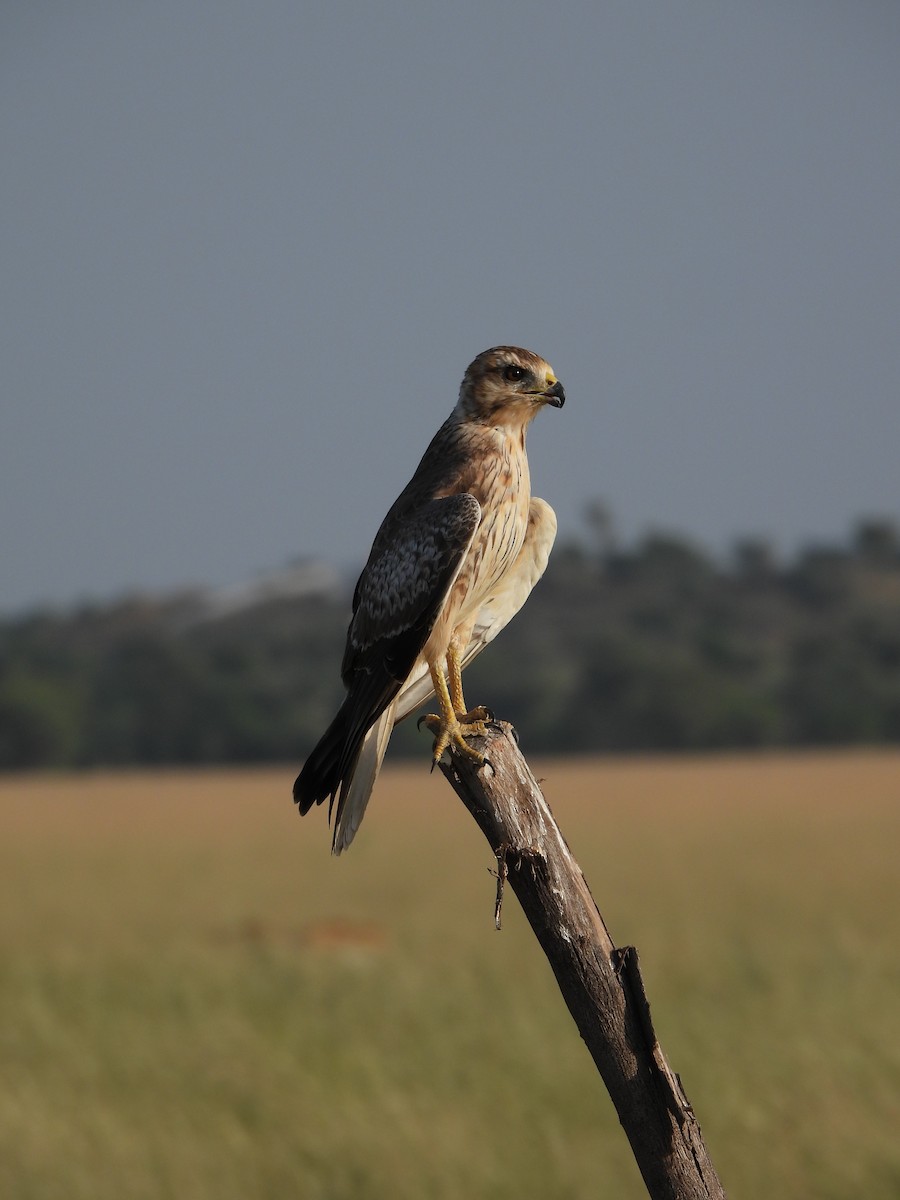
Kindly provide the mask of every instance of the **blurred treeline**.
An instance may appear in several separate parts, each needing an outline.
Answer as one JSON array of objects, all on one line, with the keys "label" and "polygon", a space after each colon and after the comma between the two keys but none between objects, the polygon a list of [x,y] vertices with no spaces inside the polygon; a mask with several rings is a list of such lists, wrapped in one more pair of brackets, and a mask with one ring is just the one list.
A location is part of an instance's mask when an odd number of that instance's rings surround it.
[{"label": "blurred treeline", "polygon": [[[588,514],[588,531],[580,541],[557,545],[546,576],[514,622],[466,673],[468,702],[485,704],[516,725],[526,751],[666,750],[898,742],[900,738],[900,536],[889,519],[861,520],[844,546],[808,547],[780,563],[764,541],[737,542],[727,562],[715,560],[680,535],[652,534],[628,548],[616,543],[606,511],[598,504]],[[156,600],[136,598],[66,613],[40,612],[0,622],[0,767],[232,762],[299,759],[311,748],[343,696],[338,674],[352,591],[349,583],[284,598],[265,594],[223,611],[200,592]],[[399,753],[422,748],[429,736],[409,721],[394,736]]]}]

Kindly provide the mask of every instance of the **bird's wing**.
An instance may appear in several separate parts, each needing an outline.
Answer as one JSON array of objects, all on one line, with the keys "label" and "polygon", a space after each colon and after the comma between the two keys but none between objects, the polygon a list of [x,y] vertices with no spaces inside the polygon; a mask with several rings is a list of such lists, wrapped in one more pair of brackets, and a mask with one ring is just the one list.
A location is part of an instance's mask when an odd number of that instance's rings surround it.
[{"label": "bird's wing", "polygon": [[349,690],[376,667],[383,667],[400,685],[406,680],[439,615],[481,519],[481,507],[473,495],[464,493],[429,500],[381,530],[355,590],[353,610],[342,667],[342,677]]},{"label": "bird's wing", "polygon": [[[497,635],[518,612],[545,571],[557,531],[557,518],[551,506],[541,499],[533,496],[530,503],[526,537],[520,552],[512,566],[504,575],[498,588],[489,596],[480,609],[469,641],[461,657],[461,669],[465,668]],[[428,700],[433,693],[433,686],[427,665],[420,663],[401,689],[393,708],[395,724],[404,719]]]},{"label": "bird's wing", "polygon": [[[533,588],[545,571],[557,530],[556,516],[549,504],[538,498],[532,498],[525,542],[511,569],[505,575],[501,585],[486,601],[479,611],[471,637],[461,659],[461,667],[465,668],[489,642],[493,640],[524,604]],[[419,661],[396,697],[366,733],[335,827],[333,850],[337,855],[350,844],[360,824],[386,751],[393,726],[427,701],[434,692],[428,665]]]},{"label": "bird's wing", "polygon": [[343,818],[355,770],[368,731],[380,718],[404,684],[441,611],[481,519],[481,508],[474,496],[465,493],[429,500],[393,517],[382,526],[357,586],[341,673],[349,693],[330,730],[305,765],[295,785],[295,796],[303,811],[340,790],[334,832],[357,827],[370,792],[359,785],[353,794],[354,810]]}]

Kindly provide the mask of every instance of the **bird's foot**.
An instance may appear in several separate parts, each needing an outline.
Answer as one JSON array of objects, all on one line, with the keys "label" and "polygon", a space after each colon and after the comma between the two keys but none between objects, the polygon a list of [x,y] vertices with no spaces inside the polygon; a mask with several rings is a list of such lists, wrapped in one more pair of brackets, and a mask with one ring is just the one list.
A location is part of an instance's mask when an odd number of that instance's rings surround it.
[{"label": "bird's foot", "polygon": [[419,729],[424,724],[435,736],[432,754],[433,766],[437,764],[444,753],[451,745],[466,757],[479,764],[485,763],[485,755],[467,744],[466,738],[476,736],[485,737],[487,732],[485,722],[492,718],[488,709],[480,706],[449,720],[436,714],[429,714],[420,718],[418,722]]},{"label": "bird's foot", "polygon": [[[461,725],[473,725],[478,724],[483,726],[493,723],[495,719],[493,711],[485,706],[477,706],[467,712],[456,714]],[[479,732],[479,736],[484,736],[485,732],[483,727]]]}]

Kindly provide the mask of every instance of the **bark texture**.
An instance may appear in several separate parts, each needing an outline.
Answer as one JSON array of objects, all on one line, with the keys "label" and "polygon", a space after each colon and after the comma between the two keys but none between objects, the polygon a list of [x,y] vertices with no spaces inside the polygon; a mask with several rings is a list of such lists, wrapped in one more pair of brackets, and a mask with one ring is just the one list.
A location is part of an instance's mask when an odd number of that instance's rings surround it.
[{"label": "bark texture", "polygon": [[505,880],[513,889],[548,959],[568,1007],[606,1085],[652,1200],[707,1200],[725,1195],[702,1139],[700,1127],[677,1076],[671,1070],[654,1033],[636,950],[632,947],[616,948],[583,876],[507,724],[492,725],[482,746],[489,762],[481,767],[456,752],[442,770],[485,835],[498,862],[497,922]]}]

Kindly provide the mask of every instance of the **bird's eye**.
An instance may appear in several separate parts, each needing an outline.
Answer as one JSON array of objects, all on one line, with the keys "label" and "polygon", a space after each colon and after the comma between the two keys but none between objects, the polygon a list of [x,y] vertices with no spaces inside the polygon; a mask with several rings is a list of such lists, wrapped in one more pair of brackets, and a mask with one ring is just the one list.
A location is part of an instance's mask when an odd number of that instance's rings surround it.
[{"label": "bird's eye", "polygon": [[511,382],[518,382],[525,378],[527,374],[526,370],[521,366],[510,364],[505,367],[503,371],[503,376],[506,381]]}]

